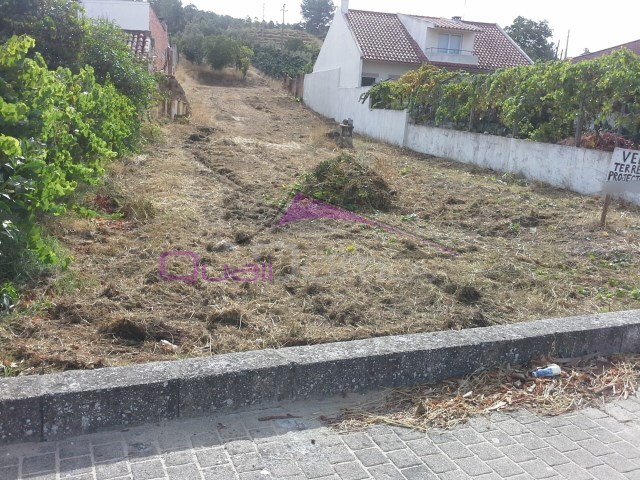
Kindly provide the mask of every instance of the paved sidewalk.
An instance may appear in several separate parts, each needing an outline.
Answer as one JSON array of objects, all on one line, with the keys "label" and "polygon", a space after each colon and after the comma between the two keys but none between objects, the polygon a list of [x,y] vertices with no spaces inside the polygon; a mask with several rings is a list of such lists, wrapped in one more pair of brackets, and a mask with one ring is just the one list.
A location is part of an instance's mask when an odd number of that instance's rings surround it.
[{"label": "paved sidewalk", "polygon": [[[413,480],[474,478],[483,480],[507,478],[511,480],[554,478],[577,480],[595,478],[606,480],[640,479],[640,401],[636,398],[610,404],[605,411],[590,409],[557,417],[539,417],[524,411],[476,419],[451,431],[432,431],[426,434],[405,429],[380,426],[341,435],[325,427],[317,418],[321,415],[331,415],[348,402],[361,401],[363,397],[352,395],[345,399],[332,399],[320,402],[296,402],[214,417],[184,420],[120,431],[85,436],[61,442],[19,445],[0,447],[0,479],[57,479],[94,480],[137,479],[221,480],[316,479],[321,480],[402,479]],[[285,418],[288,414],[300,418]]]}]

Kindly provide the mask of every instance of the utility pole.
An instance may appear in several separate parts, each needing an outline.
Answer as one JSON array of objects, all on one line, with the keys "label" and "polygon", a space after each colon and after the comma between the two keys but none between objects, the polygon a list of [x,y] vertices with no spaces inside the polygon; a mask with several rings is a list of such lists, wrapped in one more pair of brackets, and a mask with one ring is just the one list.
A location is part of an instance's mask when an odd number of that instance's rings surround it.
[{"label": "utility pole", "polygon": [[566,48],[564,54],[564,59],[566,60],[568,56],[569,41],[570,35],[570,30],[568,30],[566,45]]},{"label": "utility pole", "polygon": [[281,48],[284,49],[284,38],[285,18],[285,13],[289,10],[286,10],[286,4],[283,4],[282,10],[283,16],[282,24],[281,39]]}]

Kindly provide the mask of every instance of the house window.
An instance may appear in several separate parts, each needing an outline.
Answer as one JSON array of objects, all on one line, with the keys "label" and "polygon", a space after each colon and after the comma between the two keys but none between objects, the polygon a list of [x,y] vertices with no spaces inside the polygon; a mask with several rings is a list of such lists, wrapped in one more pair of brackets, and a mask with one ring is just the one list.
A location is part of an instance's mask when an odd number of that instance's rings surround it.
[{"label": "house window", "polygon": [[361,86],[364,87],[370,86],[374,85],[377,80],[377,75],[364,73],[361,79]]},{"label": "house window", "polygon": [[462,35],[440,34],[438,41],[438,53],[461,54],[462,39]]}]

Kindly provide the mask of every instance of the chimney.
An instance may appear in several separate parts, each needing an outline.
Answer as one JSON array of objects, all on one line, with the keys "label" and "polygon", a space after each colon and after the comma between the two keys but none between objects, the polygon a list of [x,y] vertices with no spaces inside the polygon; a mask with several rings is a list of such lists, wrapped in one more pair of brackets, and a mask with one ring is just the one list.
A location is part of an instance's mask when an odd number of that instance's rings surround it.
[{"label": "chimney", "polygon": [[461,21],[462,19],[462,17],[460,16],[454,16],[453,15],[452,20],[457,21]]},{"label": "chimney", "polygon": [[349,0],[341,0],[341,11],[343,14],[347,14],[349,9]]}]

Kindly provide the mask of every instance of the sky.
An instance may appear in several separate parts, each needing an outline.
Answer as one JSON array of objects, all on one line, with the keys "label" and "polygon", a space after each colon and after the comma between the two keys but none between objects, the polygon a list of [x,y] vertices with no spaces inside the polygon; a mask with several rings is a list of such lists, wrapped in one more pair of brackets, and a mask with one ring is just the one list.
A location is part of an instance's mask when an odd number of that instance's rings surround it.
[{"label": "sky", "polygon": [[[350,0],[349,8],[354,9],[444,17],[461,16],[467,20],[497,23],[502,27],[509,26],[518,15],[537,21],[547,20],[554,33],[554,43],[560,42],[560,52],[565,50],[568,30],[570,30],[568,56],[580,55],[586,47],[592,52],[631,41],[640,39],[640,3],[636,0],[610,0],[603,2],[592,3],[572,0],[530,0],[526,1],[484,0],[448,0],[437,2],[429,2],[422,0]],[[282,5],[286,3],[285,23],[295,23],[300,21],[300,0],[182,0],[184,5],[193,4],[202,10],[207,10],[239,18],[256,17],[262,20],[264,4],[265,20],[282,21]],[[333,0],[338,7],[341,0]]]}]

